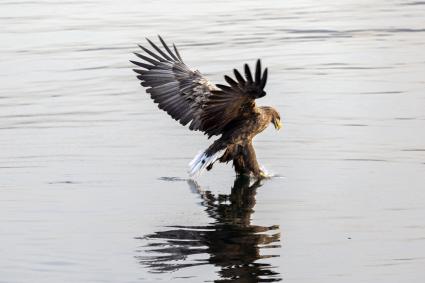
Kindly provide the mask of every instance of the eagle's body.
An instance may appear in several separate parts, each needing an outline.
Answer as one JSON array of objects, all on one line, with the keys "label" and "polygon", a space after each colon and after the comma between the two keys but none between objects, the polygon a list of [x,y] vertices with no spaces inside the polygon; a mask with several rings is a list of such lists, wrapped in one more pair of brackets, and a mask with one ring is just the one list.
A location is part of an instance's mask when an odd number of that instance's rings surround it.
[{"label": "eagle's body", "polygon": [[235,68],[234,73],[237,81],[225,75],[225,80],[229,85],[212,84],[196,70],[190,70],[183,62],[175,46],[173,53],[159,36],[165,52],[148,40],[156,52],[140,46],[150,57],[135,53],[139,58],[143,59],[144,63],[130,61],[136,65],[145,69],[143,70],[135,69],[143,87],[148,87],[147,91],[155,102],[173,118],[183,125],[189,124],[189,129],[202,131],[210,137],[214,135],[221,136],[209,148],[195,157],[190,164],[190,176],[200,174],[205,169],[210,170],[215,161],[226,162],[232,161],[237,173],[246,175],[251,174],[258,178],[264,177],[264,173],[260,170],[252,143],[252,139],[272,122],[278,130],[281,126],[279,113],[270,106],[257,107],[254,100],[265,95],[264,88],[267,78],[267,69],[261,74],[261,62],[257,61],[255,76],[254,79],[249,68],[245,63],[245,79]]}]

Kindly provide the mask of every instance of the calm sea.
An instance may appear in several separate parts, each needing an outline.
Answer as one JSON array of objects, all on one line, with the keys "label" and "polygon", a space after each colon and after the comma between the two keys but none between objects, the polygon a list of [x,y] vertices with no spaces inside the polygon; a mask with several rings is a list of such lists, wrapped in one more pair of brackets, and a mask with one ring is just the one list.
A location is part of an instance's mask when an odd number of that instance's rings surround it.
[{"label": "calm sea", "polygon": [[[126,0],[118,1],[36,1],[4,0],[0,7],[0,282],[182,282],[364,282],[425,282],[425,51],[425,1],[377,1],[147,1]],[[218,166],[195,181],[187,179],[187,163],[211,142],[199,132],[190,132],[157,109],[139,84],[129,62],[139,43],[146,44],[145,37],[156,40],[157,33],[177,45],[186,63],[217,83],[223,83],[223,75],[261,58],[269,69],[268,94],[257,104],[274,106],[280,110],[284,125],[283,131],[277,132],[271,127],[254,140],[259,161],[277,177],[258,183],[236,178],[230,165]]]}]

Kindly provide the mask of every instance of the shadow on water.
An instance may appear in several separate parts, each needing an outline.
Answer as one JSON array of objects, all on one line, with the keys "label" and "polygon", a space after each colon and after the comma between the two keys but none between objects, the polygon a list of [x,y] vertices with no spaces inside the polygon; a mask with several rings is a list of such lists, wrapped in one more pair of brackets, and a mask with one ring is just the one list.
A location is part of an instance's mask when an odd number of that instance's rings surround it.
[{"label": "shadow on water", "polygon": [[[267,227],[250,224],[256,202],[255,198],[257,190],[261,185],[259,181],[251,184],[249,178],[239,176],[234,182],[230,195],[215,195],[210,191],[205,191],[193,180],[188,181],[191,190],[200,196],[202,205],[207,213],[214,221],[206,226],[168,226],[169,230],[157,232],[137,238],[145,242],[141,250],[138,250],[144,254],[136,257],[140,263],[149,268],[151,272],[157,273],[170,272],[189,267],[211,264],[219,268],[218,274],[220,278],[214,282],[275,282],[281,280],[280,274],[276,272],[271,264],[263,262],[265,258],[276,257],[280,255],[262,255],[261,251],[280,247],[280,235],[278,225]],[[261,263],[256,261],[262,259]]]}]

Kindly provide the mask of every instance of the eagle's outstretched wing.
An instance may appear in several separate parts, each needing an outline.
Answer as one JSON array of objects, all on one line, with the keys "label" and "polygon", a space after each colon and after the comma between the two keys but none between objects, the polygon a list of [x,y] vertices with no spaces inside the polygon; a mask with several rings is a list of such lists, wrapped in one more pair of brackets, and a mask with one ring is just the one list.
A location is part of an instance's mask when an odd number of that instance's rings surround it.
[{"label": "eagle's outstretched wing", "polygon": [[133,69],[138,74],[137,78],[141,80],[141,85],[147,88],[147,92],[158,106],[183,125],[190,123],[189,129],[202,131],[209,136],[222,134],[223,130],[227,124],[236,119],[241,119],[248,113],[255,111],[255,99],[265,95],[264,88],[267,78],[267,69],[261,75],[261,64],[258,59],[254,80],[248,65],[245,65],[245,80],[235,68],[236,81],[225,75],[225,79],[230,85],[215,85],[210,82],[197,70],[191,70],[183,61],[175,45],[173,44],[174,53],[159,35],[164,51],[147,38],[147,40],[155,51],[139,46],[146,54],[135,53],[143,62],[130,61],[134,64],[144,69]]},{"label": "eagle's outstretched wing", "polygon": [[202,106],[210,95],[212,90],[217,88],[199,73],[199,71],[189,69],[183,61],[175,45],[173,44],[174,54],[161,37],[159,37],[165,51],[160,48],[147,38],[148,43],[156,50],[152,51],[140,45],[138,46],[152,57],[136,53],[134,54],[145,62],[130,61],[134,64],[144,69],[133,69],[138,74],[137,78],[142,81],[140,85],[147,87],[147,91],[153,100],[157,103],[159,108],[164,110],[174,119],[186,126],[191,121],[190,130],[200,130],[201,126],[200,113]]},{"label": "eagle's outstretched wing", "polygon": [[253,79],[249,66],[246,64],[244,65],[245,73],[245,79],[238,70],[234,69],[236,81],[228,76],[223,76],[229,85],[216,84],[219,90],[213,90],[211,95],[206,102],[203,110],[201,114],[202,125],[206,132],[209,136],[221,134],[226,127],[234,121],[244,119],[256,112],[255,99],[260,98],[266,95],[264,89],[267,79],[267,68],[261,73],[261,61],[257,59],[255,75]]}]

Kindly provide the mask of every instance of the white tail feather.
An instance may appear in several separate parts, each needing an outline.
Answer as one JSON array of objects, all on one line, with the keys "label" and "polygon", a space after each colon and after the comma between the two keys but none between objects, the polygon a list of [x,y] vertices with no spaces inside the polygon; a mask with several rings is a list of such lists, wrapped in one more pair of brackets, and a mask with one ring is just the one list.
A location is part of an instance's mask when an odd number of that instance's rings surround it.
[{"label": "white tail feather", "polygon": [[223,151],[219,151],[217,152],[211,156],[207,156],[205,152],[199,152],[193,159],[189,164],[189,169],[188,174],[189,172],[190,177],[196,177],[200,175],[209,165],[213,163],[219,158]]}]

